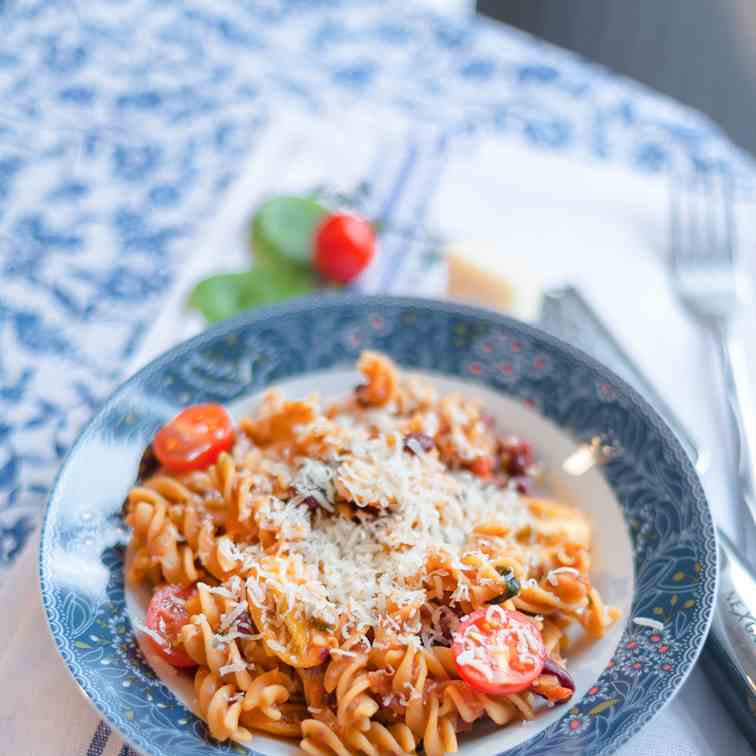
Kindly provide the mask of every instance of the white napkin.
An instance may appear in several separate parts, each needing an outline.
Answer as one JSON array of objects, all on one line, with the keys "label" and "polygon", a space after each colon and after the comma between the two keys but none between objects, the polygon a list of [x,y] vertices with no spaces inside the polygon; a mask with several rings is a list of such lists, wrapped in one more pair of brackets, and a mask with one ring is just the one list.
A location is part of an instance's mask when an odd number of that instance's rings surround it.
[{"label": "white napkin", "polygon": [[[447,140],[442,133],[409,131],[402,122],[383,127],[379,140],[367,120],[358,118],[344,125],[289,122],[286,129],[271,131],[200,236],[186,249],[186,266],[133,364],[134,369],[201,327],[201,321],[185,311],[186,294],[198,279],[212,271],[240,269],[250,264],[245,232],[252,208],[266,194],[310,189],[326,180],[332,189],[350,191],[369,174],[374,192],[365,209],[373,215],[391,215],[392,225],[437,229],[449,240],[480,239],[494,244],[496,256],[490,263],[506,273],[509,258],[523,257],[545,283],[571,282],[579,285],[704,446],[712,451],[714,459],[705,483],[716,518],[734,535],[738,530],[727,483],[725,440],[710,347],[677,306],[667,286],[662,259],[665,249],[665,187],[660,179],[529,150],[521,143],[493,136],[473,141]],[[120,740],[78,696],[60,661],[55,658],[36,597],[10,620],[0,619],[0,676],[14,681],[15,700],[0,696],[3,742],[9,753],[107,755],[127,753]],[[750,751],[698,667],[675,700],[621,750],[622,756],[687,756],[691,754],[749,755]],[[405,257],[402,243],[388,235],[361,288],[437,294],[443,278],[426,274],[415,257]],[[3,587],[6,592],[30,579],[32,558],[27,553]],[[756,236],[742,212],[742,245]]]}]

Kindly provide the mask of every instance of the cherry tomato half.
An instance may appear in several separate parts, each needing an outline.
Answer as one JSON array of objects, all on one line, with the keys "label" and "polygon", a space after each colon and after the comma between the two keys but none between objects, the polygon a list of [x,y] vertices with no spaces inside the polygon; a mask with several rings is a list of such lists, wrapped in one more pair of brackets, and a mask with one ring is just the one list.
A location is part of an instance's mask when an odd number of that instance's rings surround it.
[{"label": "cherry tomato half", "polygon": [[452,651],[457,669],[462,679],[475,689],[489,694],[510,694],[526,689],[541,673],[546,655],[546,651],[541,634],[534,621],[520,612],[508,610],[499,606],[489,606],[475,611],[463,619],[453,637]]},{"label": "cherry tomato half", "polygon": [[189,615],[184,604],[185,599],[190,596],[194,588],[184,589],[177,585],[166,585],[158,589],[154,594],[148,607],[146,621],[147,627],[161,637],[165,642],[159,643],[154,637],[147,635],[148,639],[152,646],[159,655],[173,666],[182,668],[196,666],[196,662],[189,657],[183,650],[175,647],[182,627],[189,622]]},{"label": "cherry tomato half", "polygon": [[215,461],[220,453],[229,450],[233,442],[233,426],[231,418],[223,407],[217,404],[198,404],[186,408],[158,431],[153,442],[154,451],[161,464],[173,472],[185,472],[206,467]]},{"label": "cherry tomato half", "polygon": [[327,215],[315,231],[315,244],[314,265],[323,278],[339,283],[347,283],[354,279],[369,263],[374,255],[375,245],[375,235],[372,225],[366,220],[354,214],[342,213]]}]

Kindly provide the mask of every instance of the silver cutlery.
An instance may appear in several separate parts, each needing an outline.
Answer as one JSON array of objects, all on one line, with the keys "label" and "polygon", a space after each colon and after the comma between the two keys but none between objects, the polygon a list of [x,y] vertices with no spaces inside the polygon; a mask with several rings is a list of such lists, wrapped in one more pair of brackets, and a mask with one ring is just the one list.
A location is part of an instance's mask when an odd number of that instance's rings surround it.
[{"label": "silver cutlery", "polygon": [[545,291],[541,299],[540,323],[556,336],[583,349],[602,362],[610,366],[619,375],[636,388],[642,387],[641,392],[665,418],[700,474],[708,468],[709,454],[700,448],[669,405],[640,370],[626,351],[609,330],[579,291],[570,285]]},{"label": "silver cutlery", "polygon": [[[711,629],[702,656],[704,666],[726,706],[752,745],[756,749],[756,575],[725,534],[719,529],[720,581]],[[545,330],[582,349],[603,362],[636,388],[665,418],[694,462],[700,462],[703,457],[695,442],[656,391],[650,381],[629,356],[577,289],[569,286],[545,292],[542,302],[539,323]]]},{"label": "silver cutlery", "polygon": [[719,586],[711,629],[702,656],[705,668],[717,692],[722,698],[727,708],[736,718],[752,746],[756,749],[756,576],[724,532],[719,529],[720,563]]},{"label": "silver cutlery", "polygon": [[753,454],[756,449],[756,411],[752,398],[745,349],[733,326],[734,319],[748,291],[749,278],[737,265],[732,179],[726,171],[696,171],[684,181],[679,177],[673,177],[670,192],[670,279],[677,296],[687,311],[709,331],[716,344],[736,446],[736,472],[737,498],[750,513],[752,522],[743,524],[748,529],[756,520],[755,468]]}]

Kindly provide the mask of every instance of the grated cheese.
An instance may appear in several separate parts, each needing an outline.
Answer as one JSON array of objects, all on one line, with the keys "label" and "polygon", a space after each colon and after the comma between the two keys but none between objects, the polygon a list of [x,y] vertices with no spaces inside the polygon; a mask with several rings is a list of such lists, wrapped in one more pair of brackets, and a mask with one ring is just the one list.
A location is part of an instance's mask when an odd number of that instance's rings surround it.
[{"label": "grated cheese", "polygon": [[222,632],[229,628],[240,617],[247,612],[248,604],[246,601],[242,601],[237,605],[221,616],[220,630]]},{"label": "grated cheese", "polygon": [[143,625],[134,625],[135,629],[140,632],[148,636],[153,639],[156,643],[162,647],[166,647],[169,645],[166,639],[158,633],[150,628]]},{"label": "grated cheese", "polygon": [[547,579],[550,584],[555,586],[559,584],[556,578],[557,574],[572,574],[576,576],[581,575],[577,569],[569,567],[560,567],[551,570],[548,574]]},{"label": "grated cheese", "polygon": [[498,622],[500,623],[506,621],[506,614],[500,606],[496,605],[490,605],[486,611],[486,617],[487,621],[492,622]]},{"label": "grated cheese", "polygon": [[[475,526],[496,523],[526,546],[529,533],[533,548],[524,548],[525,574],[543,574],[541,548],[535,541],[536,521],[525,496],[462,470],[451,469],[441,460],[449,446],[459,462],[470,461],[490,451],[491,440],[474,404],[459,397],[427,398],[428,389],[418,384],[406,398],[378,409],[336,410],[290,429],[292,437],[268,450],[242,444],[233,456],[255,496],[254,505],[245,516],[255,543],[235,543],[228,535],[218,538],[219,554],[241,574],[208,591],[230,603],[220,622],[215,642],[225,643],[237,638],[260,639],[262,635],[240,632],[236,623],[250,608],[259,627],[265,627],[265,643],[273,654],[287,651],[275,637],[286,638],[284,626],[300,616],[324,623],[325,631],[346,641],[355,636],[381,636],[417,648],[448,645],[459,624],[460,604],[479,601],[476,588],[501,582],[478,565],[491,565],[491,554],[501,550],[498,536],[477,535]],[[436,442],[435,450],[427,453],[412,435],[420,428]],[[548,582],[555,584],[557,573],[578,571],[559,567],[548,573]],[[408,405],[413,407],[411,433],[406,426]],[[503,615],[499,607],[489,608],[491,619]],[[216,496],[213,503],[219,515],[224,499]],[[356,656],[354,651],[334,649],[335,655]],[[523,581],[523,587],[539,585],[532,577]],[[526,651],[530,646],[527,638],[521,640]],[[449,606],[436,604],[438,596]]]},{"label": "grated cheese", "polygon": [[[341,629],[345,639],[356,629],[365,634],[391,606],[408,608],[405,625],[393,629],[398,633],[423,634],[411,642],[423,645],[444,641],[438,618],[420,623],[416,615],[428,595],[418,580],[430,552],[444,553],[458,576],[451,602],[470,600],[470,588],[460,559],[469,533],[481,522],[498,521],[516,529],[532,521],[529,511],[516,492],[501,489],[464,472],[450,472],[435,455],[414,455],[403,453],[403,437],[397,433],[372,438],[356,430],[348,444],[327,462],[309,459],[296,460],[297,472],[293,480],[298,494],[287,502],[274,499],[260,518],[286,533],[296,530],[299,537],[290,539],[280,572],[259,569],[261,550],[250,547],[240,555],[256,574],[247,579],[248,601],[264,610],[266,591],[273,588],[286,596],[287,612],[300,612],[333,625],[348,617],[352,624]],[[380,510],[380,517],[361,515],[351,520],[319,509],[313,513],[299,504],[305,495],[314,496],[320,504],[342,486],[362,509]],[[286,577],[284,565],[293,563],[296,581]]]},{"label": "grated cheese", "polygon": [[278,641],[274,639],[265,639],[266,645],[275,653],[286,653],[286,648],[283,644]]},{"label": "grated cheese", "polygon": [[407,447],[417,456],[419,456],[425,453],[422,446],[416,438],[412,437],[406,440]]},{"label": "grated cheese", "polygon": [[660,631],[664,629],[664,624],[657,620],[651,618],[641,617],[634,617],[632,621],[636,625],[646,627]]},{"label": "grated cheese", "polygon": [[219,672],[221,676],[228,674],[246,671],[248,669],[254,669],[255,665],[251,663],[247,663],[242,660],[224,665],[219,668]]},{"label": "grated cheese", "polygon": [[220,585],[221,586],[208,587],[208,592],[212,594],[218,595],[224,598],[227,598],[232,600],[236,600],[238,596],[228,588],[224,586]]},{"label": "grated cheese", "polygon": [[222,536],[218,541],[218,550],[221,556],[230,561],[239,561],[239,550],[236,544],[226,536]]}]

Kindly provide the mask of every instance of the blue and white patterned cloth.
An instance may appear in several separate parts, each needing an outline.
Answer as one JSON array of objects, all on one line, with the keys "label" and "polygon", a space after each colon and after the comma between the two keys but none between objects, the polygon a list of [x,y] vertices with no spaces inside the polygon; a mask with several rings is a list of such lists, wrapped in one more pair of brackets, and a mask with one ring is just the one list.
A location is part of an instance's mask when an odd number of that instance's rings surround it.
[{"label": "blue and white patterned cloth", "polygon": [[[429,150],[442,150],[448,139],[460,136],[473,142],[492,133],[541,151],[645,174],[663,171],[673,160],[728,164],[745,191],[752,192],[754,165],[705,118],[572,55],[507,28],[473,18],[448,18],[404,3],[373,0],[268,0],[259,3],[228,0],[0,0],[0,267],[0,572],[11,564],[38,523],[50,485],[68,446],[101,400],[123,376],[193,252],[190,243],[251,155],[252,160],[292,118],[336,122],[357,109],[371,117],[365,140],[376,140],[386,122],[402,122],[413,134],[434,134]],[[414,160],[424,141],[413,137],[411,149],[399,156],[392,185],[433,180],[433,160]],[[421,187],[410,206],[398,207],[397,192],[385,191],[381,207],[411,221],[423,208]],[[91,755],[115,748],[106,725],[86,740]],[[380,278],[389,287],[392,269]]]},{"label": "blue and white patterned cloth", "polygon": [[587,160],[618,161],[644,172],[662,170],[676,150],[704,161],[727,160],[749,183],[753,168],[704,118],[564,52],[492,23],[448,18],[382,1],[276,0],[256,3],[174,0],[157,4],[146,0],[22,0],[7,3],[2,20],[4,44],[0,57],[0,339],[0,566],[9,565],[35,527],[54,473],[82,421],[117,380],[164,298],[199,220],[207,216],[265,130],[274,129],[292,112],[334,116],[358,103],[455,132],[505,131],[545,150],[582,155]]}]

